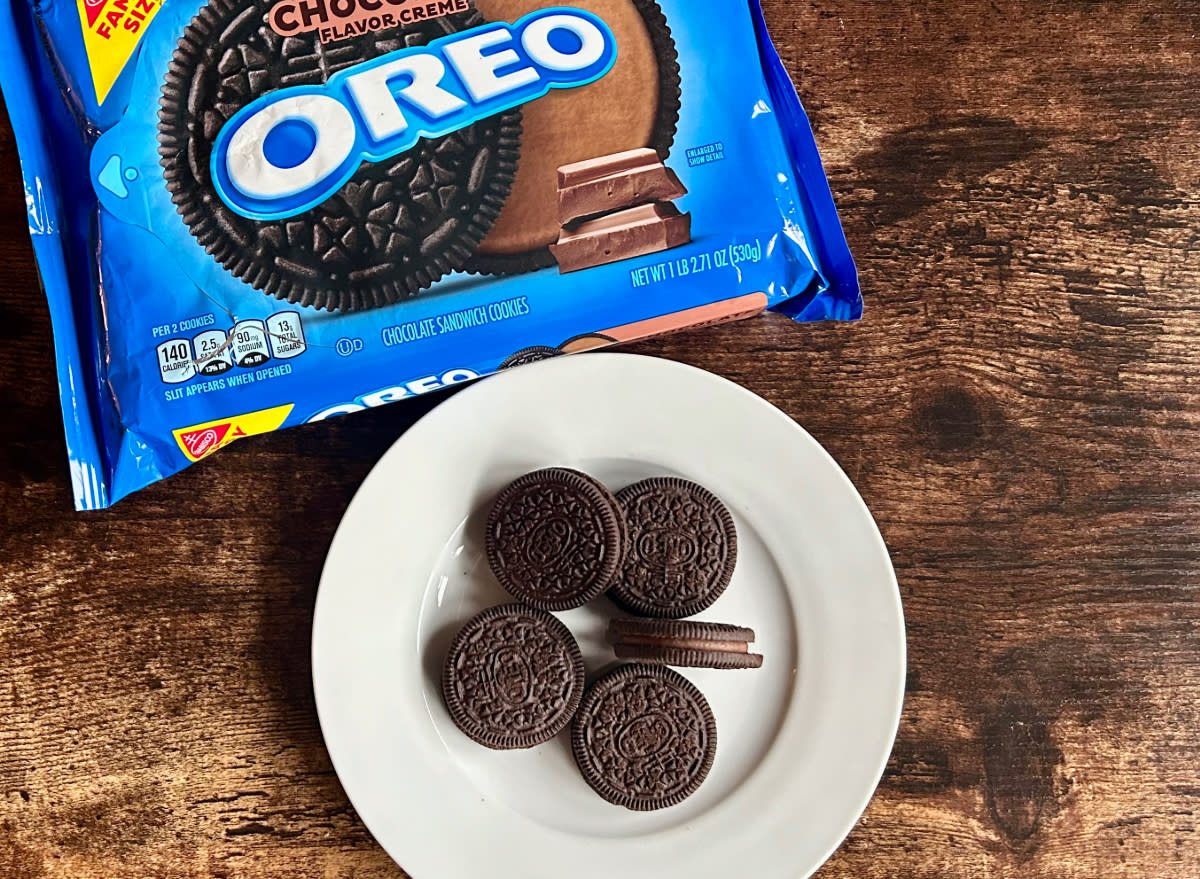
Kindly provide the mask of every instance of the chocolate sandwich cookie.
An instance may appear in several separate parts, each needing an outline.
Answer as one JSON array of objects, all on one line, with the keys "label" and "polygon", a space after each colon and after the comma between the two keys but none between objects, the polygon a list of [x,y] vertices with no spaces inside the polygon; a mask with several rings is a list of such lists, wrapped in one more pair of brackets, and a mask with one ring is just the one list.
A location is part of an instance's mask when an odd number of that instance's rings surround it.
[{"label": "chocolate sandwich cookie", "polygon": [[755,640],[754,630],[725,624],[677,620],[630,620],[613,620],[606,634],[617,658],[670,666],[721,669],[755,669],[762,666],[763,656],[749,653],[749,644]]},{"label": "chocolate sandwich cookie", "polygon": [[[233,210],[219,195],[211,166],[215,140],[232,117],[258,97],[284,87],[322,85],[340,71],[389,52],[420,45],[485,23],[478,11],[457,13],[330,43],[322,43],[314,30],[282,37],[267,23],[272,0],[210,0],[195,16],[180,39],[162,86],[158,128],[159,150],[168,191],[191,234],[228,272],[264,293],[289,302],[329,310],[368,309],[411,298],[447,274],[464,267],[493,226],[511,190],[520,150],[521,113],[514,109],[438,138],[424,139],[407,151],[379,162],[364,162],[333,196],[302,213],[282,219],[252,219]],[[272,130],[263,150],[287,147],[292,155],[313,131],[284,122]]]},{"label": "chocolate sandwich cookie", "polygon": [[[655,0],[575,0],[570,5],[598,15],[612,30],[618,43],[618,60],[610,73],[595,83],[571,91],[558,90],[525,105],[522,158],[511,195],[495,225],[468,266],[471,271],[509,275],[554,266],[555,262],[548,247],[558,241],[561,227],[558,217],[558,167],[638,148],[651,148],[666,160],[674,144],[681,101],[679,54],[663,11]],[[477,9],[491,20],[513,21],[542,7],[540,0],[476,0]]]},{"label": "chocolate sandwich cookie", "polygon": [[487,519],[485,544],[487,559],[500,584],[513,596],[532,606],[549,611],[563,611],[581,606],[607,592],[619,570],[625,541],[625,525],[615,498],[599,482],[584,474],[565,468],[552,468],[526,474],[500,492]]},{"label": "chocolate sandwich cookie", "polygon": [[678,478],[654,478],[629,486],[616,494],[624,514],[629,536],[622,570],[609,594],[613,601],[635,615],[659,618],[682,618],[694,616],[713,604],[727,588],[737,563],[737,532],[731,513],[715,495],[698,484]]},{"label": "chocolate sandwich cookie", "polygon": [[534,346],[520,350],[511,355],[502,362],[499,369],[504,370],[534,363],[560,356],[565,353],[562,350],[546,346]]},{"label": "chocolate sandwich cookie", "polygon": [[630,664],[610,672],[589,689],[572,724],[572,751],[584,779],[606,801],[638,812],[674,807],[692,795],[706,779],[715,758],[718,732],[712,711],[701,691],[678,673],[660,666]]},{"label": "chocolate sandwich cookie", "polygon": [[454,638],[443,669],[443,696],[453,721],[473,741],[497,750],[530,748],[550,740],[567,726],[578,708],[584,692],[585,670],[581,652],[569,630],[550,614],[520,605],[507,605],[488,609],[470,620]]}]

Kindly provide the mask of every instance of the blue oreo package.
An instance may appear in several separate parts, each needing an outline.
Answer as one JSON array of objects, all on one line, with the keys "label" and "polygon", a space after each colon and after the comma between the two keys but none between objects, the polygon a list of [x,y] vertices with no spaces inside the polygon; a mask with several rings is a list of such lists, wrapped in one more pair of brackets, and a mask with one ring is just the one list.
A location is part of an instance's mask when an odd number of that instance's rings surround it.
[{"label": "blue oreo package", "polygon": [[53,321],[61,397],[77,508],[102,508],[246,436],[341,415],[432,391],[545,357],[568,354],[776,309],[800,321],[857,319],[862,313],[857,279],[806,117],[768,35],[758,0],[582,0],[558,6],[519,0],[0,0],[0,81],[21,154],[31,234]]}]

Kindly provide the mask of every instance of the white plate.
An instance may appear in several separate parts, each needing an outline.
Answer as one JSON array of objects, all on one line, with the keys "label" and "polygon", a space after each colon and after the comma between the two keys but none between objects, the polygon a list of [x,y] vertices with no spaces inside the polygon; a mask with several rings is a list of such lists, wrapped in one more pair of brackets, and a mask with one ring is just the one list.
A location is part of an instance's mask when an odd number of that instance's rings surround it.
[{"label": "white plate", "polygon": [[[380,843],[416,879],[583,879],[751,876],[761,879],[808,877],[828,858],[856,822],[877,785],[896,733],[903,694],[906,644],[898,589],[885,545],[859,494],[829,455],[787,416],[743,388],[692,367],[633,355],[587,354],[527,366],[482,382],[445,402],[401,438],[367,479],[341,522],[322,575],[313,632],[314,685],[323,734],[338,774],[357,811]],[[718,721],[719,741],[714,769],[698,792],[678,808],[639,814],[609,805],[588,789],[572,762],[567,734],[530,752],[494,752],[473,744],[453,726],[440,696],[440,668],[451,636],[477,610],[506,601],[481,555],[481,523],[490,499],[508,482],[527,471],[553,464],[584,469],[615,489],[651,475],[681,475],[702,483],[727,502],[739,526],[739,563],[730,589],[700,618],[754,627],[766,665],[759,671],[684,671],[708,697]],[[603,601],[560,616],[579,638],[591,674],[612,660],[601,637],[613,607]]]}]

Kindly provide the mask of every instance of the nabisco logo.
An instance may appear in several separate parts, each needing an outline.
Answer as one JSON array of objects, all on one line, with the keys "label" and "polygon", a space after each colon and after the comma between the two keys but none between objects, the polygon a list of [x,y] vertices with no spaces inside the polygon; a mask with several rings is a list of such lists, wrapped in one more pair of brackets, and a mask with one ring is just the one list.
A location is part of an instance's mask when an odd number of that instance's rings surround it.
[{"label": "nabisco logo", "polygon": [[100,16],[104,6],[108,0],[84,0],[88,23],[89,26],[94,26],[95,22]]},{"label": "nabisco logo", "polygon": [[225,420],[211,421],[173,430],[173,434],[181,451],[194,463],[237,440],[248,436],[266,433],[278,429],[283,425],[294,408],[294,403],[229,417]]},{"label": "nabisco logo", "polygon": [[180,440],[185,446],[191,457],[197,459],[201,458],[215,450],[226,436],[232,424],[228,423],[223,425],[186,432],[180,434]]}]

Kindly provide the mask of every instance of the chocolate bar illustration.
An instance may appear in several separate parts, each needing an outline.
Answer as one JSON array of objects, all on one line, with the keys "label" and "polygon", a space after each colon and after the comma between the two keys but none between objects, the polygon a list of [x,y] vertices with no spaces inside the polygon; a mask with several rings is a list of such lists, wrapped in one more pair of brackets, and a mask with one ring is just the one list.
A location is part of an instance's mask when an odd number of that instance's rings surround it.
[{"label": "chocolate bar illustration", "polygon": [[664,165],[654,149],[644,148],[592,159],[558,168],[558,203],[560,224],[565,227],[585,218],[654,202],[670,202],[687,195],[687,190],[673,171]]},{"label": "chocolate bar illustration", "polygon": [[691,216],[680,212],[671,202],[686,195],[688,191],[673,171],[665,166],[655,149],[642,148],[594,158],[558,168],[560,239],[550,249],[563,274],[668,250],[689,243],[691,239]]},{"label": "chocolate bar illustration", "polygon": [[656,203],[628,209],[586,221],[571,231],[565,230],[557,244],[550,246],[563,274],[679,247],[690,241],[691,215],[681,213],[671,203]]}]

